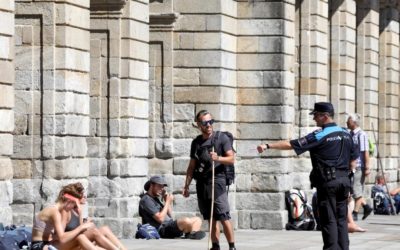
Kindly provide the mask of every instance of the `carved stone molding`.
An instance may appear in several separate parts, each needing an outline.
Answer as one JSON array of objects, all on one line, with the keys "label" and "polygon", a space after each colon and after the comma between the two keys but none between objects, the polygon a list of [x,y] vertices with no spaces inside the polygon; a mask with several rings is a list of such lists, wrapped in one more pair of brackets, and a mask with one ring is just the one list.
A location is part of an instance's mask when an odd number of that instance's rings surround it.
[{"label": "carved stone molding", "polygon": [[175,22],[178,17],[178,14],[176,13],[163,13],[161,14],[150,14],[149,23],[150,23],[150,27],[151,29],[158,28],[170,29],[173,28]]},{"label": "carved stone molding", "polygon": [[119,11],[123,8],[126,3],[126,0],[90,0],[90,10],[95,11]]}]

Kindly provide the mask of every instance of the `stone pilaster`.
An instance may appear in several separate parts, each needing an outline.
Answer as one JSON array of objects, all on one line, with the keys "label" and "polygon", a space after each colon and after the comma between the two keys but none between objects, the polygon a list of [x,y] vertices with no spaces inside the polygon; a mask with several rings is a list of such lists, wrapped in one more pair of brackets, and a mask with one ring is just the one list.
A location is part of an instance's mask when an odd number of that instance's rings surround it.
[{"label": "stone pilaster", "polygon": [[320,101],[327,101],[329,98],[329,48],[329,24],[328,1],[323,0],[321,1],[295,1],[300,5],[296,9],[296,53],[295,58],[297,59],[296,86],[296,96],[298,105],[296,115],[296,120],[299,125],[299,135],[303,135],[310,131],[310,127],[314,127],[315,123],[310,118],[309,112],[314,107],[314,103]]},{"label": "stone pilaster", "polygon": [[347,110],[355,110],[355,63],[356,49],[355,45],[356,41],[356,20],[355,16],[356,12],[356,3],[352,0],[346,1],[331,1],[329,6],[331,15],[330,18],[330,38],[331,48],[330,53],[331,57],[330,64],[330,100],[333,104],[335,108],[335,120],[340,124],[344,124],[346,118],[345,114]]},{"label": "stone pilaster", "polygon": [[366,0],[357,3],[357,53],[356,97],[356,112],[360,114],[363,118],[362,126],[365,131],[370,131],[369,136],[373,138],[373,134],[376,131],[372,131],[372,122],[375,130],[377,129],[378,119],[378,89],[379,67],[379,0],[372,1]]},{"label": "stone pilaster", "polygon": [[14,39],[14,26],[15,22],[14,17],[14,0],[5,0],[0,3],[0,71],[0,139],[1,143],[0,148],[0,167],[1,171],[0,176],[0,221],[5,224],[12,223],[12,210],[10,206],[13,199],[13,193],[11,181],[13,177],[13,172],[12,163],[10,156],[12,155],[13,141],[12,133],[14,129],[14,114],[13,110],[14,104],[14,91],[13,87],[14,81],[14,51],[13,47]]},{"label": "stone pilaster", "polygon": [[[237,167],[237,194],[236,207],[239,212],[239,228],[282,228],[286,220],[286,216],[282,206],[283,191],[288,188],[287,183],[291,183],[293,177],[287,173],[293,170],[284,168],[277,171],[271,166],[282,163],[285,156],[293,152],[274,151],[268,152],[258,159],[255,148],[261,142],[285,139],[291,139],[294,135],[295,116],[293,63],[295,40],[295,6],[293,1],[272,2],[258,1],[250,2],[242,1],[238,2],[237,39],[237,110],[236,114],[239,141],[237,142],[238,156],[242,158]],[[255,218],[261,218],[260,224],[255,222]],[[254,157],[244,161],[244,157]],[[257,200],[263,200],[266,202],[253,202]],[[252,201],[245,203],[245,198]],[[264,187],[267,182],[268,188]],[[261,166],[255,168],[250,166]],[[298,183],[302,186],[303,182]]]},{"label": "stone pilaster", "polygon": [[397,168],[398,162],[391,157],[398,155],[398,150],[399,102],[398,98],[399,90],[399,13],[396,1],[381,1],[380,10],[380,17],[379,62],[379,120],[379,152],[381,157],[385,158],[385,168]]},{"label": "stone pilaster", "polygon": [[149,19],[148,2],[139,0],[121,1],[114,1],[91,1],[96,5],[91,5],[90,22],[91,39],[90,44],[91,69],[90,106],[90,133],[87,139],[89,146],[88,156],[90,163],[90,206],[89,211],[93,216],[106,218],[97,218],[98,224],[109,223],[114,231],[119,237],[132,237],[137,223],[137,200],[130,196],[137,196],[142,191],[148,170],[147,156],[149,127],[148,120],[148,35],[148,23]]}]

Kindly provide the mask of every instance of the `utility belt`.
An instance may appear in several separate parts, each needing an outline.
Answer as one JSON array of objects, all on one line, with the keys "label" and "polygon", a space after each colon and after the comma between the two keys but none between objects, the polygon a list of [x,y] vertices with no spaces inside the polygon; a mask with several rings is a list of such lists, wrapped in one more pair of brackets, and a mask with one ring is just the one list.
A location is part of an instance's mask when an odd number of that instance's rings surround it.
[{"label": "utility belt", "polygon": [[315,187],[323,185],[323,184],[341,177],[349,177],[349,172],[347,168],[348,167],[342,166],[335,167],[325,166],[318,166],[320,167],[313,168],[313,169],[310,174],[310,180],[312,189],[314,187]]},{"label": "utility belt", "polygon": [[323,167],[322,171],[321,171],[325,180],[328,181],[334,180],[337,178],[344,177],[348,177],[349,175],[349,171],[346,169],[339,168],[333,167]]}]

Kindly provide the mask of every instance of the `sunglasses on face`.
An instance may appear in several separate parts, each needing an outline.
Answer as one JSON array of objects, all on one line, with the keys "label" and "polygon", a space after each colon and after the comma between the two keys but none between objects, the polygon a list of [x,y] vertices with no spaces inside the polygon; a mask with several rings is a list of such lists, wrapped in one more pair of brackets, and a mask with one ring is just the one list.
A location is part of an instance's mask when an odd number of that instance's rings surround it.
[{"label": "sunglasses on face", "polygon": [[210,126],[214,124],[213,123],[216,121],[214,119],[210,119],[212,120],[200,121],[200,124],[203,126],[207,126],[209,123]]}]

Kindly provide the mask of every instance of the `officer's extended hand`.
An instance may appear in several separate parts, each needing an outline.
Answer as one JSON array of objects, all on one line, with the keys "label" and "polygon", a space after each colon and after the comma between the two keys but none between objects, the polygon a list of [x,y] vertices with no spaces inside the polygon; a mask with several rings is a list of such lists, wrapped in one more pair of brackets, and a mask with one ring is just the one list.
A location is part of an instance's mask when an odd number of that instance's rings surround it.
[{"label": "officer's extended hand", "polygon": [[261,144],[257,146],[257,149],[258,153],[261,153],[267,149],[267,146],[265,144]]}]

